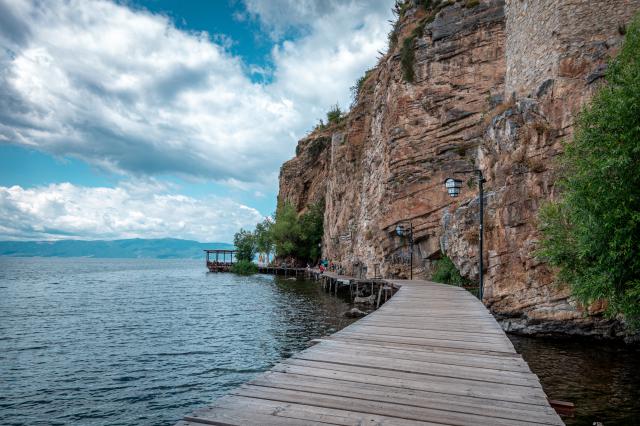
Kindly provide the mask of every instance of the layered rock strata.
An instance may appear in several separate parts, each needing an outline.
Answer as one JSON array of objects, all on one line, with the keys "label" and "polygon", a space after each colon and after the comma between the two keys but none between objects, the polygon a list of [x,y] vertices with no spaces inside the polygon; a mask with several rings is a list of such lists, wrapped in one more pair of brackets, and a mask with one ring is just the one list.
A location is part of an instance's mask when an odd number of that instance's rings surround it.
[{"label": "layered rock strata", "polygon": [[[478,279],[478,196],[472,170],[480,168],[485,178],[485,302],[503,321],[505,328],[525,332],[555,332],[614,336],[623,332],[619,323],[601,318],[602,306],[578,306],[565,288],[554,281],[554,273],[533,255],[539,238],[535,219],[540,205],[554,196],[554,158],[562,151],[562,143],[572,137],[574,117],[602,81],[607,62],[622,42],[625,25],[640,7],[640,0],[589,1],[585,0],[484,0],[476,2],[449,2],[433,17],[428,10],[408,3],[396,27],[398,41],[365,80],[357,102],[343,122],[318,131],[300,141],[295,158],[282,165],[279,200],[289,200],[302,212],[312,203],[325,199],[324,256],[343,266],[348,273],[364,270],[367,275],[406,277],[410,269],[407,241],[394,233],[397,224],[411,222],[414,232],[414,277],[430,278],[433,260],[448,255],[466,278]],[[400,48],[405,38],[414,36],[414,81],[408,84],[403,77]],[[442,183],[448,176],[464,180],[461,196],[455,200],[447,195]]]}]

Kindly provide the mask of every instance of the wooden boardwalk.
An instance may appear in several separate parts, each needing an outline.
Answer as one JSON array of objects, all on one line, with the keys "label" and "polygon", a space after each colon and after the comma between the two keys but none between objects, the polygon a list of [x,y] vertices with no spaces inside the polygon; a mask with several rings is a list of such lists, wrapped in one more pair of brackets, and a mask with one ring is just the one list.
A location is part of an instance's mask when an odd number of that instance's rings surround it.
[{"label": "wooden boardwalk", "polygon": [[388,302],[375,312],[277,365],[267,372],[179,422],[178,426],[231,425],[518,425],[530,424],[561,425],[562,421],[550,406],[538,380],[485,307],[472,295],[461,288],[422,281],[388,280],[401,288]]}]

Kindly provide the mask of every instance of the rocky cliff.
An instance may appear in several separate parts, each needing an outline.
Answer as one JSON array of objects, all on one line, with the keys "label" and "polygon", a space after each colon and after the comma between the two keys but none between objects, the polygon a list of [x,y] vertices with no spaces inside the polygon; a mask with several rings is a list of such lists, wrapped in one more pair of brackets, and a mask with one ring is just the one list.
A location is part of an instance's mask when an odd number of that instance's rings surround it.
[{"label": "rocky cliff", "polygon": [[[397,224],[410,221],[414,230],[413,276],[429,278],[433,261],[447,254],[465,276],[477,280],[478,196],[472,171],[480,168],[485,178],[485,303],[502,319],[504,328],[525,332],[557,332],[611,336],[622,332],[617,322],[603,319],[600,305],[585,307],[573,302],[567,289],[554,282],[554,273],[533,255],[539,236],[536,225],[537,210],[543,201],[554,198],[554,159],[562,150],[562,142],[571,139],[575,115],[602,81],[608,58],[614,55],[623,38],[625,24],[640,7],[640,0],[545,0],[409,1],[402,5],[389,50],[363,82],[355,105],[343,121],[314,132],[299,142],[296,157],[282,165],[279,200],[291,200],[300,211],[324,197],[326,205],[323,255],[351,271],[364,269],[368,275],[408,276],[409,261],[407,243],[393,232]],[[459,198],[449,198],[442,184],[448,176],[465,181]]]}]

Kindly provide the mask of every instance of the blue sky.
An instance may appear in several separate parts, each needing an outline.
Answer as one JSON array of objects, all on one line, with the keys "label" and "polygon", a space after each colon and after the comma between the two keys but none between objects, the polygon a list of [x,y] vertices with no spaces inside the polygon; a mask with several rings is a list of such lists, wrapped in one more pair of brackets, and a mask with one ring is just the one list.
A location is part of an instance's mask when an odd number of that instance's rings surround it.
[{"label": "blue sky", "polygon": [[393,1],[281,0],[229,0],[207,1],[149,0],[48,1],[0,0],[0,239],[18,240],[142,238],[174,237],[210,241],[230,241],[234,232],[241,227],[248,228],[275,209],[280,164],[293,156],[296,143],[334,103],[349,106],[349,87],[366,69],[372,67],[385,47]]}]

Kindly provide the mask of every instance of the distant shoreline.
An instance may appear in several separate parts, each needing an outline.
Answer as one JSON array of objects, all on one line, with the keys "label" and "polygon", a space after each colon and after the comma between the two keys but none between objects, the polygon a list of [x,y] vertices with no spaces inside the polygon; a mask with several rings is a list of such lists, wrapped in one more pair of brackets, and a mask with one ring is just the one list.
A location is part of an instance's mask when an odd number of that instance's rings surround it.
[{"label": "distant shoreline", "polygon": [[233,244],[219,242],[203,243],[198,241],[166,238],[167,239],[131,239],[109,240],[69,240],[47,241],[0,241],[0,257],[7,257],[81,258],[120,259],[199,259],[203,257],[203,249],[233,249]]}]

